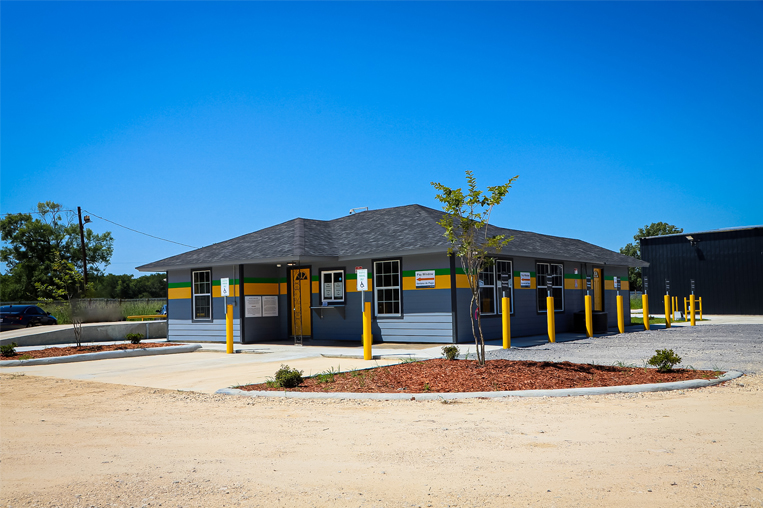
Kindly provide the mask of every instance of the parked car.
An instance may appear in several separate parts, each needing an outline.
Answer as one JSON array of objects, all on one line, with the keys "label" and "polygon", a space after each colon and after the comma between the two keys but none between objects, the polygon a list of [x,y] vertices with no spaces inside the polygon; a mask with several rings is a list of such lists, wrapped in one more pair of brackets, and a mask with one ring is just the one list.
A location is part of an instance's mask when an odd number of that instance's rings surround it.
[{"label": "parked car", "polygon": [[0,307],[0,331],[10,330],[42,325],[54,325],[58,324],[57,319],[49,313],[34,305],[7,305]]}]

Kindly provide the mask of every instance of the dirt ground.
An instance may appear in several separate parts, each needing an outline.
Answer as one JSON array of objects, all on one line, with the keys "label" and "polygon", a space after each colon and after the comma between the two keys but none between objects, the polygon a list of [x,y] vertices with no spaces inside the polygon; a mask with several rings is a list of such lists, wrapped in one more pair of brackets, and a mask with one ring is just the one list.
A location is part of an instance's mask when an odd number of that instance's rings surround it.
[{"label": "dirt ground", "polygon": [[453,403],[400,401],[299,400],[224,396],[23,375],[1,375],[0,380],[0,507],[149,507],[398,506],[402,507],[539,506],[763,506],[763,377],[748,375],[718,387],[677,392],[564,398],[470,400]]}]

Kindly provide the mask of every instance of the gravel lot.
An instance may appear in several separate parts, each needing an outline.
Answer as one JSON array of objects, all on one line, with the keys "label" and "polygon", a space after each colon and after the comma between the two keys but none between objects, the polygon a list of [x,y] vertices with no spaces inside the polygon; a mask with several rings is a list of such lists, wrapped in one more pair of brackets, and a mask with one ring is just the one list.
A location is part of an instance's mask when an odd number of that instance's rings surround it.
[{"label": "gravel lot", "polygon": [[610,365],[620,362],[627,365],[642,366],[654,353],[656,349],[672,349],[683,359],[681,367],[693,367],[697,369],[728,370],[739,370],[746,373],[763,373],[763,324],[718,325],[689,327],[685,326],[592,338],[553,344],[549,343],[533,347],[491,351],[487,353],[487,359],[501,359],[551,361],[570,361],[576,363],[592,363]]}]

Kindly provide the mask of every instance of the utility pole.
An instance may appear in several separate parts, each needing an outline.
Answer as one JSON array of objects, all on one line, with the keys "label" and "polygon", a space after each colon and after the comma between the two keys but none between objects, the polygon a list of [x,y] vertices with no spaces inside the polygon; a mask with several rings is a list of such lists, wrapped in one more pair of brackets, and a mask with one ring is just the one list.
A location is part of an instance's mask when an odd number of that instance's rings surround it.
[{"label": "utility pole", "polygon": [[79,229],[80,231],[81,246],[83,266],[84,285],[86,289],[88,282],[87,270],[86,257],[86,252],[84,238],[84,233],[83,224],[82,220],[81,207],[78,206]]}]

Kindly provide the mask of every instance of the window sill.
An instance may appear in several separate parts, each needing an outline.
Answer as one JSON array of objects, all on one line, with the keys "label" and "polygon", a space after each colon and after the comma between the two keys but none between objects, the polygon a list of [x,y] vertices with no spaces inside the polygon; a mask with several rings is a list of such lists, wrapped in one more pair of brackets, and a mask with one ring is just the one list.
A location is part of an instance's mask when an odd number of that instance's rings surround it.
[{"label": "window sill", "polygon": [[318,315],[320,319],[324,319],[324,310],[332,309],[340,315],[344,319],[346,319],[345,312],[345,305],[327,305],[323,306],[311,307],[312,311]]}]

